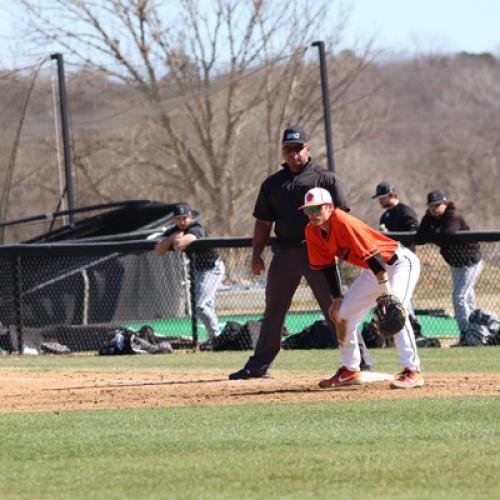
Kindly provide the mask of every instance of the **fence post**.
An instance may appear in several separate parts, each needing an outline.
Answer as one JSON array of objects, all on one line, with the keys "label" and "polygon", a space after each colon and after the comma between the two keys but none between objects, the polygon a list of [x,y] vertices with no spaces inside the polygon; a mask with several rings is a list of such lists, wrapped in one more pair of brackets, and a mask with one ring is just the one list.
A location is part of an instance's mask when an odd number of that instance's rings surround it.
[{"label": "fence post", "polygon": [[190,257],[189,267],[190,287],[191,316],[192,329],[193,347],[197,348],[198,342],[197,314],[196,307],[196,292],[195,273],[196,257],[196,253],[193,253]]},{"label": "fence post", "polygon": [[83,293],[82,316],[82,324],[86,326],[88,325],[89,304],[90,300],[90,287],[88,273],[85,267],[81,272],[82,279],[83,283]]},{"label": "fence post", "polygon": [[14,304],[15,320],[17,335],[18,350],[19,354],[23,354],[24,347],[23,332],[22,323],[23,325],[22,312],[22,300],[21,296],[22,290],[21,256],[17,255],[13,257],[13,266]]}]

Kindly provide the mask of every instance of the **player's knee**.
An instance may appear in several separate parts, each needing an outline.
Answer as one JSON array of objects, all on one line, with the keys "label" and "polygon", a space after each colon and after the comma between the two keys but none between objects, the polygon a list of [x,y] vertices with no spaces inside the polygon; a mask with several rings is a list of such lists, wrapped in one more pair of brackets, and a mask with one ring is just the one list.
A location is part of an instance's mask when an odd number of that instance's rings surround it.
[{"label": "player's knee", "polygon": [[348,322],[348,318],[340,314],[340,311],[336,316],[336,318],[335,323],[337,328],[341,328],[345,330],[347,328]]}]

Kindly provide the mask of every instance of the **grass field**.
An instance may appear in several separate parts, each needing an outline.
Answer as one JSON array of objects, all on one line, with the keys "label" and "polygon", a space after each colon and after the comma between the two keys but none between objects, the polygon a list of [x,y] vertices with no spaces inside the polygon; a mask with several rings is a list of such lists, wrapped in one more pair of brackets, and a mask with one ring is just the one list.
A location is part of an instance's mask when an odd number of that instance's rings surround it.
[{"label": "grass field", "polygon": [[[495,395],[379,400],[334,401],[303,403],[201,405],[113,410],[0,413],[0,498],[8,498],[351,498],[468,499],[500,497],[500,385]],[[129,356],[104,358],[91,356],[59,357],[0,357],[0,378],[17,373],[70,372],[80,374],[99,370],[128,375],[138,370],[161,371],[167,368],[175,373],[190,374],[195,381],[200,370],[209,369],[230,371],[240,367],[250,353],[179,353],[166,356]],[[498,373],[500,369],[500,348],[421,349],[422,364],[426,372],[439,372],[452,379],[454,373]],[[294,388],[294,376],[307,370],[319,379],[337,366],[338,353],[330,351],[285,351],[280,354],[273,368],[275,376],[287,374],[290,388]],[[395,372],[397,356],[393,350],[379,350],[374,353],[378,371]],[[244,388],[247,382],[231,382]]]}]

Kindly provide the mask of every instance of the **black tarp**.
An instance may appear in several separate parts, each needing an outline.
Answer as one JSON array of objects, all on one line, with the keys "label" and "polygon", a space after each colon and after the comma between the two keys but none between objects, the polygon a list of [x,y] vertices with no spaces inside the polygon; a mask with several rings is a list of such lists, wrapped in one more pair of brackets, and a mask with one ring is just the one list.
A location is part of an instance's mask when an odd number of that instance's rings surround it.
[{"label": "black tarp", "polygon": [[[23,256],[21,260],[22,314],[23,326],[39,328],[55,325],[85,325],[181,317],[189,313],[185,256],[172,251],[161,258],[155,256],[151,250],[128,253],[93,254],[82,251],[81,255],[61,256]],[[148,200],[138,202],[134,201],[98,214],[76,220],[72,226],[68,225],[39,235],[25,242],[29,244],[54,243],[109,242],[152,239],[174,224],[173,209],[176,203],[168,204]],[[4,325],[15,325],[13,258],[1,257],[0,265],[0,319]]]}]

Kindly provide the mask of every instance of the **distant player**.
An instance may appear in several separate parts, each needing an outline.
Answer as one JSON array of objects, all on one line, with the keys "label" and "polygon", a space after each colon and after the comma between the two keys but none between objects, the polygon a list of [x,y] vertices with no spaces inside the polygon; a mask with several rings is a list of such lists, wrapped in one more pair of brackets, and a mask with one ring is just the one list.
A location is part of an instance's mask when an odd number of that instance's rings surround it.
[{"label": "distant player", "polygon": [[457,243],[452,243],[450,237],[458,231],[467,231],[471,229],[458,209],[456,203],[447,199],[444,193],[438,189],[427,194],[427,210],[420,224],[416,237],[417,244],[422,244],[430,242],[438,245],[442,256],[451,269],[453,288],[452,297],[456,320],[460,330],[460,343],[464,344],[469,326],[469,316],[476,308],[474,286],[480,275],[484,265],[481,254],[479,242]]},{"label": "distant player", "polygon": [[[411,207],[401,202],[399,199],[393,184],[387,181],[383,181],[377,185],[375,194],[371,199],[377,199],[381,207],[385,209],[380,218],[379,227],[381,232],[416,231],[419,225],[416,213]],[[408,304],[408,311],[413,328],[416,334],[420,334],[421,328],[420,324],[415,314],[412,304]],[[416,249],[415,241],[405,246],[415,253]]]},{"label": "distant player", "polygon": [[190,245],[196,240],[207,236],[207,232],[201,224],[193,219],[193,215],[190,208],[187,204],[182,203],[175,206],[174,212],[175,220],[175,225],[164,233],[163,238],[156,244],[154,252],[158,256],[163,256],[168,250],[183,251],[191,261],[194,255],[194,280],[195,284],[196,312],[206,329],[208,340],[199,347],[203,350],[212,350],[215,338],[220,334],[215,302],[216,292],[225,275],[225,266],[217,251],[212,248],[195,251]]},{"label": "distant player", "polygon": [[[380,232],[393,231],[416,231],[418,227],[418,220],[415,211],[409,206],[400,201],[396,192],[394,185],[385,181],[377,184],[375,194],[371,199],[377,199],[381,207],[385,209],[380,218]],[[415,242],[405,246],[415,253]]]},{"label": "distant player", "polygon": [[[321,188],[312,188],[305,194],[305,203],[301,207],[309,219],[305,234],[309,260],[311,268],[323,272],[329,283],[331,295],[330,318],[335,322],[342,365],[333,377],[320,381],[320,387],[326,388],[362,383],[357,333],[357,328],[369,311],[378,303],[384,303],[385,298],[394,294],[406,308],[410,301],[412,293],[420,274],[420,262],[415,254],[397,242],[376,231],[360,220],[341,210],[335,208],[329,192]],[[420,363],[412,327],[407,318],[404,328],[394,336],[395,345],[400,354],[400,359],[403,369],[395,381],[391,382],[391,387],[399,389],[415,388],[424,385],[424,380],[420,372]],[[340,278],[336,261],[338,257],[364,269],[342,298]]]}]

